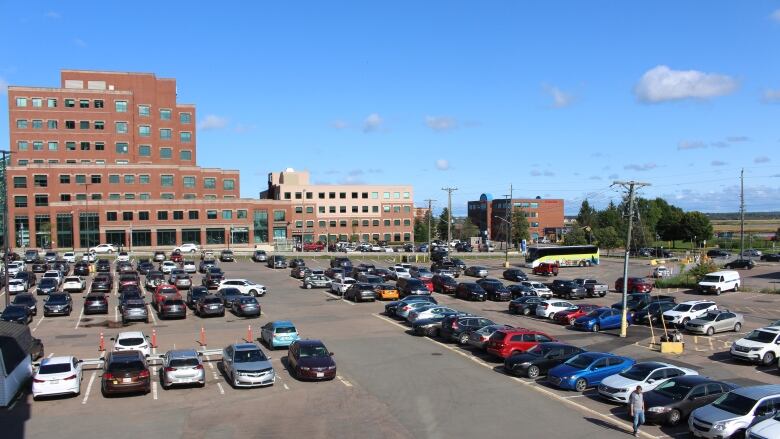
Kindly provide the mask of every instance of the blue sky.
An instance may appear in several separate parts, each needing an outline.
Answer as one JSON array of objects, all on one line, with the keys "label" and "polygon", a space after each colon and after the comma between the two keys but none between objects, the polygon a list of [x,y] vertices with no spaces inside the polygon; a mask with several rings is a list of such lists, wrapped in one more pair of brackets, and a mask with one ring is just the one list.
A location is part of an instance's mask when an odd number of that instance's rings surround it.
[{"label": "blue sky", "polygon": [[[626,2],[614,1],[539,1],[247,2],[224,1],[204,8],[193,2],[132,2],[132,7],[103,1],[49,2],[1,0],[0,5],[0,85],[56,86],[62,68],[150,72],[177,79],[180,101],[198,105],[198,165],[241,170],[243,197],[255,197],[266,184],[267,173],[290,167],[311,170],[314,182],[413,183],[417,203],[432,197],[440,208],[446,204],[445,186],[459,187],[452,199],[456,212],[465,213],[465,202],[487,192],[501,197],[513,183],[516,196],[565,198],[571,214],[585,197],[600,206],[621,195],[609,185],[614,179],[634,179],[651,183],[642,196],[663,196],[681,207],[709,211],[737,211],[739,168],[746,168],[746,208],[753,211],[780,210],[780,61],[780,1],[685,1]],[[0,139],[8,139],[7,124],[0,124]],[[0,120],[7,120],[7,105],[1,105]]]}]

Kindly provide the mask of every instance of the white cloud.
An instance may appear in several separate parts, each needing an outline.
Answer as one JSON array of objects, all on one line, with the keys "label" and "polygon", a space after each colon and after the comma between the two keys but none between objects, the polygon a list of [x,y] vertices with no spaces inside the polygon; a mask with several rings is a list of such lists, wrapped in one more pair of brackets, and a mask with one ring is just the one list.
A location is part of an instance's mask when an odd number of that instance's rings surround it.
[{"label": "white cloud", "polygon": [[[674,204],[686,210],[698,210],[706,212],[735,212],[739,211],[740,186],[737,184],[716,189],[706,190],[701,192],[688,189],[682,189],[673,193],[661,194],[663,198],[676,200]],[[780,187],[762,186],[746,186],[744,190],[746,199],[750,200],[751,208],[760,211],[775,211],[780,210]],[[733,180],[738,180],[738,176],[734,176]]]},{"label": "white cloud", "polygon": [[642,102],[651,103],[688,99],[704,99],[733,93],[738,87],[737,81],[726,75],[702,72],[695,70],[673,70],[664,65],[659,65],[644,73],[635,87],[634,92],[638,100]]},{"label": "white cloud", "polygon": [[779,23],[780,23],[780,9],[776,9],[770,16],[770,20],[771,19]]},{"label": "white cloud", "polygon": [[345,129],[349,127],[349,125],[346,121],[340,120],[336,120],[331,123],[331,127],[340,130]]},{"label": "white cloud", "polygon": [[226,127],[228,122],[227,118],[211,114],[204,117],[198,124],[198,129],[203,131],[209,130],[222,129]]},{"label": "white cloud", "polygon": [[373,132],[379,130],[382,126],[384,122],[383,118],[377,113],[373,113],[368,115],[364,121],[363,126],[363,131],[367,133],[368,132]]},{"label": "white cloud", "polygon": [[562,91],[559,87],[546,85],[544,87],[545,92],[552,98],[552,106],[555,108],[564,108],[569,106],[573,103],[574,99],[572,95]]},{"label": "white cloud", "polygon": [[641,171],[646,171],[651,170],[657,167],[657,164],[653,163],[646,163],[644,164],[630,164],[624,165],[624,169],[628,170]]},{"label": "white cloud", "polygon": [[711,142],[711,145],[717,148],[726,148],[730,146],[728,142],[724,141],[714,141],[716,142]]},{"label": "white cloud", "polygon": [[45,15],[47,18],[56,19],[57,19],[61,18],[61,14],[58,12],[51,10],[49,11],[47,11]]},{"label": "white cloud", "polygon": [[767,163],[768,163],[772,160],[767,156],[759,156],[754,159],[754,163],[758,164]]},{"label": "white cloud", "polygon": [[9,83],[5,78],[1,77],[0,78],[0,95],[7,93],[7,89],[9,85]]},{"label": "white cloud", "polygon": [[707,146],[705,142],[697,140],[685,140],[678,143],[677,150],[684,150],[697,149],[706,148]]},{"label": "white cloud", "polygon": [[431,129],[438,132],[448,131],[454,129],[458,127],[458,122],[454,118],[445,116],[426,116],[425,121],[426,125]]},{"label": "white cloud", "polygon": [[450,169],[450,164],[448,160],[444,159],[439,159],[435,161],[435,168],[441,171],[445,171]]},{"label": "white cloud", "polygon": [[780,103],[780,89],[764,89],[762,96],[762,103]]},{"label": "white cloud", "polygon": [[354,169],[352,170],[351,170],[346,174],[350,177],[354,177],[359,176],[364,174],[364,171],[361,169]]},{"label": "white cloud", "polygon": [[87,47],[87,44],[83,39],[79,38],[74,38],[73,41],[74,44],[80,47]]},{"label": "white cloud", "polygon": [[737,143],[746,142],[750,141],[750,138],[746,136],[730,136],[726,138],[726,141],[732,143]]},{"label": "white cloud", "polygon": [[712,166],[723,166],[727,164],[726,162],[719,160],[713,160],[711,163]]}]

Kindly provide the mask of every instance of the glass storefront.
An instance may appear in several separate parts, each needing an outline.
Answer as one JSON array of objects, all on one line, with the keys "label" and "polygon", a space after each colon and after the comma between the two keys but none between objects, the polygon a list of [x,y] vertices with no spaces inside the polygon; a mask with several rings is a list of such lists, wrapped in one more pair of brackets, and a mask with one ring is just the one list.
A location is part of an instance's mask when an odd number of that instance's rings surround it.
[{"label": "glass storefront", "polygon": [[231,240],[232,244],[247,244],[249,241],[249,231],[248,227],[233,227],[231,230]]},{"label": "glass storefront", "polygon": [[200,245],[201,243],[201,229],[182,229],[182,243],[194,243]]},{"label": "glass storefront", "polygon": [[50,215],[40,214],[35,216],[35,245],[39,248],[49,248],[51,245],[51,224]]},{"label": "glass storefront", "polygon": [[254,243],[264,243],[268,242],[268,214],[267,210],[254,210],[253,215]]},{"label": "glass storefront", "polygon": [[15,216],[14,221],[14,231],[15,241],[16,245],[20,248],[24,248],[29,246],[30,242],[29,237],[29,218],[26,216]]},{"label": "glass storefront", "polygon": [[151,230],[133,230],[131,234],[132,234],[132,246],[147,247],[152,245],[151,238]]},{"label": "glass storefront", "polygon": [[156,235],[157,233],[157,246],[176,246],[176,229],[158,229]]},{"label": "glass storefront", "polygon": [[57,214],[56,221],[57,247],[62,248],[68,248],[73,247],[73,218],[72,214]]},{"label": "glass storefront", "polygon": [[225,229],[221,228],[206,228],[206,244],[225,244]]},{"label": "glass storefront", "polygon": [[125,234],[126,234],[124,230],[106,230],[106,243],[113,244],[118,247],[124,247],[126,244],[126,239]]},{"label": "glass storefront", "polygon": [[99,226],[99,217],[98,213],[79,213],[79,237],[80,247],[87,248],[95,246],[100,243]]}]

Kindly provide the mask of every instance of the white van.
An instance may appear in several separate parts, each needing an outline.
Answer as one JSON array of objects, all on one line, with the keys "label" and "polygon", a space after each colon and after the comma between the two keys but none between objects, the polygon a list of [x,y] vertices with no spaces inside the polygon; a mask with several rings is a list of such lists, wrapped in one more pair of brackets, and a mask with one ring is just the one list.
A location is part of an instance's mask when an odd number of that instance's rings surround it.
[{"label": "white van", "polygon": [[738,272],[730,270],[726,271],[719,271],[706,274],[698,284],[699,291],[703,293],[713,293],[718,295],[722,292],[732,290],[737,292],[741,284],[740,276]]}]

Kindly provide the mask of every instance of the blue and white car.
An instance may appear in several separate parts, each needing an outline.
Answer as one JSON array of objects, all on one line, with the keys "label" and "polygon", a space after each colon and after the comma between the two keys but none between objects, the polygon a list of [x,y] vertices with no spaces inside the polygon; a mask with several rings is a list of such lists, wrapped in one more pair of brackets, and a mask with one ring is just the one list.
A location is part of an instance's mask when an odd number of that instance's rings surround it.
[{"label": "blue and white car", "polygon": [[598,386],[604,378],[627,370],[635,364],[635,360],[625,357],[618,356],[610,353],[592,352],[584,352],[555,367],[549,371],[547,379],[551,384],[562,389],[575,390],[581,392],[589,388]]},{"label": "blue and white car", "polygon": [[299,335],[295,326],[290,320],[283,320],[281,321],[273,321],[266,324],[261,328],[261,338],[269,348],[272,350],[278,347],[288,347],[295,341],[300,339]]},{"label": "blue and white car", "polygon": [[635,364],[629,369],[623,372],[605,378],[598,387],[598,391],[600,396],[611,401],[622,403],[627,403],[630,395],[639,385],[644,392],[653,390],[660,385],[670,379],[681,376],[688,375],[699,375],[696,371],[666,363],[658,362],[641,362]]}]

